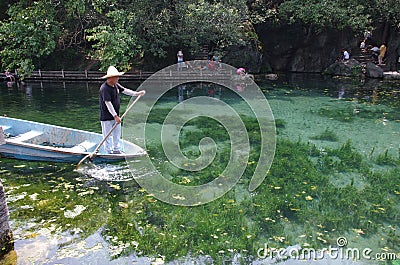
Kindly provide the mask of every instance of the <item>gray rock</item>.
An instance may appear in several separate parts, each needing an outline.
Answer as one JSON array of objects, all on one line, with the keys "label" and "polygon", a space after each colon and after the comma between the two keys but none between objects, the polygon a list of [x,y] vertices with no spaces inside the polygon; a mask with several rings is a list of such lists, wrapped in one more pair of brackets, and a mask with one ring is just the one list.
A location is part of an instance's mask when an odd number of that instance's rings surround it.
[{"label": "gray rock", "polygon": [[241,67],[245,68],[247,73],[259,73],[262,65],[262,55],[258,49],[254,44],[250,44],[247,46],[233,46],[229,48],[226,54],[222,57],[223,62],[232,65],[236,67]]},{"label": "gray rock", "polygon": [[365,72],[366,77],[375,78],[383,78],[383,74],[384,72],[382,68],[371,62],[368,62],[366,65],[366,74]]},{"label": "gray rock", "polygon": [[354,59],[349,59],[351,60],[343,61],[339,61],[332,64],[326,69],[325,69],[323,73],[327,75],[340,76],[361,76],[362,74],[362,65],[358,61]]}]

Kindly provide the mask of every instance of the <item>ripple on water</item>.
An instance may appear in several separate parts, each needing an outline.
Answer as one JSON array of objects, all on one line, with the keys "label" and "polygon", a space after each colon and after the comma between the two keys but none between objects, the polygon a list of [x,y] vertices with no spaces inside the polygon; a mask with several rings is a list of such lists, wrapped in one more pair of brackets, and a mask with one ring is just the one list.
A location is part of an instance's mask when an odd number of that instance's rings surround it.
[{"label": "ripple on water", "polygon": [[[94,179],[102,181],[129,181],[134,180],[135,177],[140,177],[141,172],[137,171],[137,173],[132,167],[130,168],[126,163],[112,164],[100,164],[86,163],[81,166],[77,171],[81,174]],[[135,161],[131,161],[128,163],[135,163]]]}]

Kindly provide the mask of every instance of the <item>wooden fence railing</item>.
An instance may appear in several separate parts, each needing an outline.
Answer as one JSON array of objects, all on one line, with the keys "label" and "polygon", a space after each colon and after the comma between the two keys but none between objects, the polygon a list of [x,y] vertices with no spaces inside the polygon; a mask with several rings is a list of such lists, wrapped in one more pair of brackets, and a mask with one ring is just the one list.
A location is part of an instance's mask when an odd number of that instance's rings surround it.
[{"label": "wooden fence railing", "polygon": [[[45,80],[68,81],[98,81],[103,80],[100,78],[106,74],[104,72],[96,71],[66,71],[62,70],[58,71],[46,71],[38,70],[32,72],[30,76],[26,77],[25,76],[25,80],[36,80],[40,81]],[[191,70],[187,69],[179,72],[169,69],[165,69],[158,72],[157,77],[162,79],[162,80],[183,79],[199,78],[203,79],[211,76],[218,79],[228,79],[233,75],[232,70],[229,71],[225,70],[213,71],[201,69],[195,69]],[[138,71],[134,72],[127,72],[120,78],[123,80],[136,80],[141,81],[146,79],[150,77],[154,72]]]},{"label": "wooden fence railing", "polygon": [[[105,72],[95,71],[66,71],[62,70],[58,71],[46,71],[38,70],[32,72],[30,76],[25,77],[25,80],[53,80],[84,81],[101,80],[101,77],[105,75]],[[138,72],[129,72],[124,74],[122,78],[132,80],[143,80],[147,78],[153,74],[153,72],[136,71]]]}]

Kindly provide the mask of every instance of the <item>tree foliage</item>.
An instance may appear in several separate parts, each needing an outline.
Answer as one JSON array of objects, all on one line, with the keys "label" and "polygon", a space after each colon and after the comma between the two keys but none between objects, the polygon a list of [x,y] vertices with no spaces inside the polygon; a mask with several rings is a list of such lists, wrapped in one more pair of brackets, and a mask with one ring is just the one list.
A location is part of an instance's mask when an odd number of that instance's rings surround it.
[{"label": "tree foliage", "polygon": [[320,29],[325,28],[336,28],[341,30],[347,27],[358,30],[364,30],[369,23],[369,16],[366,12],[366,7],[359,4],[339,0],[333,1],[329,1],[309,0],[305,1],[295,0],[287,1],[280,5],[280,10],[282,17],[288,20],[289,22],[300,21],[306,24],[311,24]]},{"label": "tree foliage", "polygon": [[231,45],[244,44],[249,40],[243,29],[248,19],[248,12],[246,4],[244,1],[224,1],[212,3],[202,0],[204,1],[192,1],[188,4],[181,4],[179,7],[179,15],[180,26],[177,30],[180,42],[196,51],[199,45],[206,43],[214,43],[219,49],[223,49]]},{"label": "tree foliage", "polygon": [[[241,29],[242,22],[247,20],[247,8],[244,0],[210,2],[205,0],[171,1],[156,0],[150,1],[136,0],[130,2],[123,7],[121,3],[116,3],[111,7],[104,7],[100,10],[108,19],[103,21],[102,25],[88,30],[88,40],[94,42],[94,57],[101,60],[103,68],[113,63],[119,63],[124,70],[129,69],[132,60],[146,54],[162,58],[166,57],[170,47],[179,48],[184,47],[193,53],[199,50],[202,45],[211,43],[222,48],[235,44],[245,44],[247,35]],[[116,44],[110,38],[114,37],[122,42]]]},{"label": "tree foliage", "polygon": [[35,1],[25,0],[17,1],[10,1],[8,9],[4,10],[6,15],[0,22],[0,49],[1,65],[3,69],[18,69],[19,73],[23,76],[28,74],[38,66],[40,58],[49,55],[57,49],[62,50],[67,47],[78,46],[84,42],[84,28],[91,24],[87,18],[89,17],[86,6],[88,5],[86,0],[62,0],[58,1],[48,0]]},{"label": "tree foliage", "polygon": [[400,29],[400,1],[396,0],[376,0],[370,8],[370,11],[375,11],[374,14],[376,11],[376,17],[373,18],[377,21],[384,21],[389,22],[394,26],[395,26]]},{"label": "tree foliage", "polygon": [[327,28],[342,29],[346,28],[361,32],[367,27],[379,23],[389,23],[400,28],[400,0],[351,0],[347,1],[335,0],[190,0],[183,1],[170,0],[5,0],[0,3],[1,14],[0,19],[0,46],[1,68],[19,69],[20,73],[27,74],[39,66],[40,59],[51,54],[55,51],[62,51],[72,47],[85,53],[93,59],[100,61],[102,70],[112,64],[126,71],[139,59],[149,55],[163,59],[173,50],[181,48],[194,54],[204,45],[210,45],[222,51],[232,45],[243,45],[258,38],[252,25],[259,23],[267,22],[279,24],[296,23],[303,23],[321,31]]},{"label": "tree foliage", "polygon": [[104,25],[100,25],[85,31],[90,35],[87,35],[87,40],[93,42],[92,50],[90,53],[93,59],[101,60],[102,64],[102,70],[104,70],[107,66],[112,65],[118,66],[120,69],[127,70],[131,67],[131,59],[141,54],[142,50],[135,32],[130,25],[130,14],[124,10],[115,10],[106,14],[106,17],[109,18],[108,23],[104,23]]},{"label": "tree foliage", "polygon": [[396,27],[400,28],[400,13],[397,11],[400,10],[400,2],[396,0],[351,0],[347,1],[335,0],[291,0],[283,1],[279,6],[279,16],[283,21],[294,22],[300,22],[313,25],[317,28],[321,29],[328,28],[333,28],[341,30],[347,28],[357,31],[362,31],[366,28],[378,23],[389,23]]},{"label": "tree foliage", "polygon": [[31,6],[25,8],[21,5],[17,4],[9,8],[7,13],[10,17],[9,20],[0,24],[0,42],[2,48],[0,52],[3,67],[12,69],[19,68],[22,74],[28,73],[34,66],[34,60],[41,56],[50,54],[55,49],[57,36],[60,36],[60,26],[58,22],[54,20],[55,12],[49,1],[34,2]]}]

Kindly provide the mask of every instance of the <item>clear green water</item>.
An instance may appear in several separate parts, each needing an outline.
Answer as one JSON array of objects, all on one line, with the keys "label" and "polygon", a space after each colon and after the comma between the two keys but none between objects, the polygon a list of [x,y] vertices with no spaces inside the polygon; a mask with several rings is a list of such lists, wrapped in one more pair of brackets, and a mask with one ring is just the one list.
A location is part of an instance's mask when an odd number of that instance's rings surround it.
[{"label": "clear green water", "polygon": [[[277,151],[271,170],[261,186],[253,194],[246,191],[258,153],[258,134],[254,130],[256,122],[253,117],[246,117],[246,126],[251,134],[252,151],[246,172],[235,188],[214,202],[201,206],[189,208],[169,205],[156,200],[134,181],[125,163],[98,166],[78,172],[73,171],[75,165],[67,164],[19,161],[1,158],[0,174],[7,196],[11,224],[14,234],[18,264],[148,264],[157,258],[167,261],[187,259],[204,264],[217,263],[237,259],[244,265],[257,258],[257,250],[266,246],[279,248],[297,245],[319,249],[335,246],[337,237],[347,237],[349,247],[362,249],[368,247],[376,253],[399,253],[400,174],[400,84],[374,80],[364,83],[348,79],[323,78],[318,75],[287,75],[276,81],[259,82],[274,113],[277,126]],[[0,114],[8,116],[86,130],[100,132],[98,117],[98,84],[74,83],[32,83],[26,88],[0,86]],[[165,161],[157,141],[149,142],[148,150],[159,170],[168,173],[176,183],[191,185],[207,182],[219,173],[224,166],[224,156],[228,151],[223,148],[217,155],[218,163],[214,163],[205,171],[194,174],[178,170]],[[202,138],[201,129],[208,129],[217,143],[224,147],[226,138],[216,122],[202,121],[201,127],[191,124],[180,140],[188,155],[196,156],[196,149],[192,145]],[[162,98],[150,119],[156,129],[168,110],[178,103],[178,90],[173,90]],[[237,96],[224,90],[214,95],[239,108],[241,104]],[[208,95],[206,90],[196,89],[193,95]],[[125,107],[129,99],[125,96],[121,104]],[[123,83],[134,88],[139,84]]]}]

